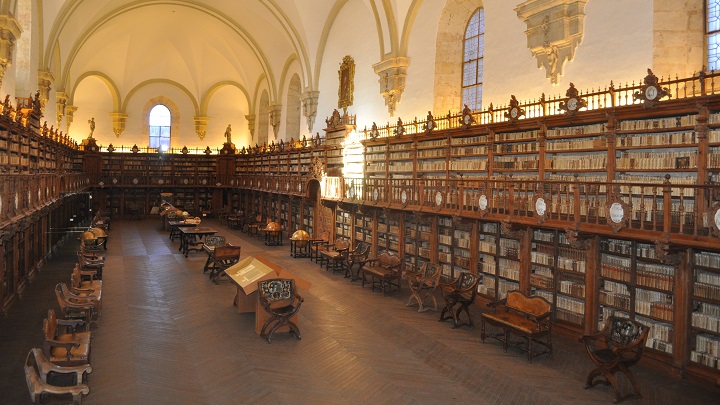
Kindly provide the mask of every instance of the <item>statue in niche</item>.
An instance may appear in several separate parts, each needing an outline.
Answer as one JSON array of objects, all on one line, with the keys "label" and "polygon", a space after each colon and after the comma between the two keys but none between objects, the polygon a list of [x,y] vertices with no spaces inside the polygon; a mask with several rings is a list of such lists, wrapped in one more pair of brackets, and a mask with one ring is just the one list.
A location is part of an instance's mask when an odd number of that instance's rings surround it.
[{"label": "statue in niche", "polygon": [[231,144],[231,124],[228,124],[228,125],[224,134],[224,135],[226,139],[226,143]]},{"label": "statue in niche", "polygon": [[90,133],[88,138],[92,139],[94,131],[95,127],[95,123],[94,118],[93,116],[88,122],[90,126]]}]

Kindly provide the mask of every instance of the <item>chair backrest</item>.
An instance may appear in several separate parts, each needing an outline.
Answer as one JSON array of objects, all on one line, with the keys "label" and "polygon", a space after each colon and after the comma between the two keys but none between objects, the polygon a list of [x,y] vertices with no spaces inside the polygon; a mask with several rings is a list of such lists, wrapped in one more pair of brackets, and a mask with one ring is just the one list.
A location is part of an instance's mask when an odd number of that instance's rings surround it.
[{"label": "chair backrest", "polygon": [[479,281],[479,276],[473,273],[467,272],[461,272],[459,277],[456,279],[456,283],[455,288],[458,290],[466,290],[471,289],[474,291],[476,286]]},{"label": "chair backrest", "polygon": [[419,272],[420,278],[427,280],[431,280],[435,279],[439,280],[440,274],[441,276],[441,271],[440,267],[434,264],[429,262],[425,262]]},{"label": "chair backrest", "polygon": [[604,329],[607,334],[606,341],[609,347],[621,350],[625,348],[630,349],[636,347],[641,351],[645,344],[649,329],[648,327],[638,322],[628,319],[611,316],[606,321]]},{"label": "chair backrest", "polygon": [[344,238],[337,238],[334,245],[335,250],[345,250],[349,249],[349,244],[350,246],[349,240]]},{"label": "chair backrest", "polygon": [[295,290],[294,279],[288,279],[276,278],[260,281],[258,287],[259,295],[264,298],[269,302],[284,301],[292,300],[294,298]]},{"label": "chair backrest", "polygon": [[241,253],[241,246],[228,245],[224,246],[219,246],[215,248],[214,256],[216,261],[238,261]]},{"label": "chair backrest", "polygon": [[358,243],[355,250],[353,254],[355,260],[363,261],[367,259],[370,252],[370,247],[371,246],[366,243],[362,242],[358,242]]},{"label": "chair backrest", "polygon": [[214,247],[223,246],[225,243],[225,236],[215,235],[210,235],[212,236],[207,236],[205,239],[205,244],[209,246],[216,246]]},{"label": "chair backrest", "polygon": [[379,256],[379,265],[386,268],[390,268],[399,267],[401,263],[400,257],[388,251],[386,251]]},{"label": "chair backrest", "polygon": [[528,297],[519,290],[509,291],[507,295],[507,307],[517,309],[519,309],[536,317],[549,313],[551,309],[551,304],[546,299],[537,296],[533,297]]}]

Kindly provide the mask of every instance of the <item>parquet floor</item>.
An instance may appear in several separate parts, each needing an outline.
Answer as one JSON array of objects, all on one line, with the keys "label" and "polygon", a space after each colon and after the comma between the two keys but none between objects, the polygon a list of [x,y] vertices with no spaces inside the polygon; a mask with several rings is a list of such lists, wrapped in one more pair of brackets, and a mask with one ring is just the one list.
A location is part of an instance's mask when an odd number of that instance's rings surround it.
[{"label": "parquet floor", "polygon": [[[612,390],[602,385],[585,391],[582,384],[591,364],[581,344],[558,336],[555,340],[555,357],[540,356],[529,365],[522,354],[511,349],[505,354],[498,343],[479,341],[479,328],[451,330],[449,323],[437,322],[437,312],[420,313],[405,305],[408,292],[386,296],[323,270],[307,259],[290,259],[287,247],[266,247],[259,241],[210,220],[203,223],[217,228],[231,243],[243,246],[242,257],[261,254],[312,282],[299,316],[302,341],[288,335],[277,335],[270,345],[254,333],[254,315],[237,313],[232,305],[236,287],[228,283],[214,284],[201,272],[206,256],[202,253],[191,253],[189,259],[182,256],[155,219],[139,222],[114,221],[110,235],[107,262],[104,273],[103,314],[100,327],[93,330],[91,392],[85,399],[85,404],[442,404],[451,403],[482,404],[611,404]],[[69,241],[65,255],[59,252],[0,323],[0,404],[30,403],[21,367],[28,349],[41,343],[40,329],[48,308],[57,308],[51,289],[57,281],[69,281],[74,245]],[[720,390],[672,378],[641,363],[635,369],[642,386],[643,398],[629,404],[715,404],[720,400]],[[479,321],[480,307],[475,307],[474,318]]]}]

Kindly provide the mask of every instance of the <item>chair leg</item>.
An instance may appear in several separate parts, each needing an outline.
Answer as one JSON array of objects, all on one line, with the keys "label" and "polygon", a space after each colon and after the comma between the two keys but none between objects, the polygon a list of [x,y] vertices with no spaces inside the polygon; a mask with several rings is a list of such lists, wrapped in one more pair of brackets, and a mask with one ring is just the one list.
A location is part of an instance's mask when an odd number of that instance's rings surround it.
[{"label": "chair leg", "polygon": [[633,388],[635,398],[642,398],[639,387],[639,384],[633,373],[627,368],[623,366],[618,370],[621,372],[626,376],[631,383],[631,384]]}]

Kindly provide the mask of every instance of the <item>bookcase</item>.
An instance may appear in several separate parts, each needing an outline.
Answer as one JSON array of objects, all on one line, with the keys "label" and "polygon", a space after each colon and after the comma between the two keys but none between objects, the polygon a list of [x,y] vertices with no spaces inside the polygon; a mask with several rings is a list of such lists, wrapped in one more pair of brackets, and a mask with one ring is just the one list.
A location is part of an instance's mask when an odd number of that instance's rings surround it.
[{"label": "bookcase", "polygon": [[480,222],[478,229],[478,258],[477,265],[478,273],[481,277],[478,286],[478,293],[483,297],[491,301],[497,299],[498,283],[498,247],[500,239],[499,233],[500,228],[498,223],[488,222]]},{"label": "bookcase", "polygon": [[690,361],[695,365],[712,370],[720,370],[720,253],[698,250],[694,250],[692,256],[693,263],[691,319],[690,326]]},{"label": "bookcase", "polygon": [[456,136],[450,137],[450,158],[449,171],[451,177],[476,178],[487,178],[489,149],[488,144],[488,135],[485,130],[479,133],[468,136]]},{"label": "bookcase", "polygon": [[400,221],[399,216],[402,214],[396,211],[384,210],[378,211],[376,230],[377,234],[377,248],[376,252],[379,254],[384,251],[387,251],[397,255],[399,251]]},{"label": "bookcase", "polygon": [[538,157],[539,145],[538,138],[541,133],[538,129],[527,129],[527,130],[508,132],[490,132],[490,140],[492,147],[492,165],[490,169],[490,175],[496,177],[511,176],[516,179],[537,179],[539,170],[541,169],[540,158]]},{"label": "bookcase", "polygon": [[656,255],[654,246],[634,241],[611,238],[607,238],[600,241],[599,303],[600,307],[598,323],[612,315],[636,320],[650,327],[650,331],[646,347],[656,352],[672,355],[673,351],[674,307],[674,292],[677,267],[661,263]]},{"label": "bookcase", "polygon": [[425,215],[406,212],[404,222],[404,248],[405,270],[410,271],[416,271],[420,269],[423,264],[431,261],[431,245],[432,217]]},{"label": "bookcase", "polygon": [[374,224],[373,215],[369,215],[365,212],[357,210],[354,214],[354,247],[359,242],[363,242],[369,245],[373,245],[373,232]]},{"label": "bookcase", "polygon": [[347,239],[352,239],[353,236],[352,231],[352,227],[353,221],[351,212],[348,211],[339,206],[337,206],[335,214],[335,224],[336,236],[341,236]]}]

